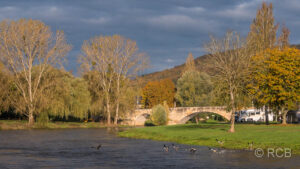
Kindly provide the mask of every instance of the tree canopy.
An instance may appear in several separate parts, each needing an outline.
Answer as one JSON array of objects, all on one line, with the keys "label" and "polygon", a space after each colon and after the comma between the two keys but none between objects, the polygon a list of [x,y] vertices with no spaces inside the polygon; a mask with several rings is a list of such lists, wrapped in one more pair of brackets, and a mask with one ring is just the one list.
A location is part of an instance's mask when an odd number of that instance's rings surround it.
[{"label": "tree canopy", "polygon": [[37,20],[19,19],[21,20],[13,21],[5,20],[0,23],[0,58],[8,70],[15,76],[13,79],[16,87],[22,97],[20,101],[22,104],[17,103],[15,106],[22,110],[21,112],[28,117],[28,121],[31,126],[34,122],[34,116],[38,114],[37,108],[43,95],[44,86],[41,86],[41,79],[48,70],[49,65],[55,66],[62,65],[63,58],[72,47],[66,42],[63,31],[58,31],[54,36],[49,27],[42,22]]},{"label": "tree canopy", "polygon": [[296,105],[300,100],[300,50],[293,48],[285,48],[283,49],[276,48],[272,49],[269,49],[264,52],[257,55],[252,58],[253,64],[252,68],[253,70],[251,75],[252,79],[252,83],[249,85],[251,94],[262,104],[268,105],[274,109],[278,109],[282,111],[284,120],[283,123],[286,123],[285,118],[287,110],[294,109]]},{"label": "tree canopy", "polygon": [[173,107],[174,102],[175,90],[175,86],[173,82],[169,79],[164,79],[164,80],[148,82],[144,88],[142,90],[142,103],[144,108],[151,108],[156,105],[161,104],[165,101],[167,102],[168,106]]},{"label": "tree canopy", "polygon": [[181,106],[189,107],[196,106],[205,106],[210,105],[210,101],[211,97],[210,94],[213,86],[212,85],[212,80],[211,82],[210,76],[205,73],[201,73],[197,71],[193,70],[191,71],[187,71],[183,74],[181,78],[179,78],[176,85],[177,91],[175,96],[176,100],[180,103]]}]

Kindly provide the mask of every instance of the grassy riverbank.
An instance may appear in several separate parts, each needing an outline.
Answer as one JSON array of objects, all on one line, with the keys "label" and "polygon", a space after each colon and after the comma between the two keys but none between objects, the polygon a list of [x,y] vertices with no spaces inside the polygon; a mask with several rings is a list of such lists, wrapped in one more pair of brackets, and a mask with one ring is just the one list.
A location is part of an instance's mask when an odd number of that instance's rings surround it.
[{"label": "grassy riverbank", "polygon": [[[203,123],[199,124],[191,124],[168,126],[147,127],[143,128],[138,128],[132,129],[125,131],[119,133],[119,136],[133,138],[148,139],[174,142],[184,144],[201,145],[205,146],[220,147],[232,149],[248,149],[248,142],[254,142],[253,148],[279,148],[277,147],[286,148],[291,148],[293,154],[300,154],[300,125],[289,125],[285,126],[277,125],[273,125],[265,126],[267,125],[243,124],[236,124],[236,133],[228,133],[229,126],[228,124],[208,123]],[[216,140],[217,139],[224,141],[224,146],[220,145]]]},{"label": "grassy riverbank", "polygon": [[101,128],[106,126],[102,125],[98,122],[50,122],[44,125],[41,125],[37,123],[34,126],[30,127],[28,125],[28,121],[22,120],[0,120],[0,130],[8,130],[27,129],[37,129],[41,128],[52,129],[56,129],[75,128]]}]

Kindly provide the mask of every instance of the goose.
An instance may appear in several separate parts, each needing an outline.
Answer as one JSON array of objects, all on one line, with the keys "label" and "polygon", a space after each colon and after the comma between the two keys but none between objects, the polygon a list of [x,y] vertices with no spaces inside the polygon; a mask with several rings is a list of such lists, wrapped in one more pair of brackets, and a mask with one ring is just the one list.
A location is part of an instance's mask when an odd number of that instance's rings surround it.
[{"label": "goose", "polygon": [[225,153],[228,151],[224,149],[219,149],[208,147],[208,149],[214,153],[221,154]]},{"label": "goose", "polygon": [[198,149],[192,148],[191,147],[190,152],[194,154],[197,150]]},{"label": "goose", "polygon": [[209,147],[208,148],[209,150],[215,153],[217,152],[217,149],[216,149]]},{"label": "goose", "polygon": [[98,151],[102,146],[100,143],[97,147],[91,146],[91,148],[96,148]]},{"label": "goose", "polygon": [[218,143],[219,144],[222,146],[224,145],[224,141],[223,141],[216,139],[216,140]]},{"label": "goose", "polygon": [[163,150],[166,152],[170,151],[169,150],[169,146],[166,146],[164,143]]},{"label": "goose", "polygon": [[103,146],[100,144],[95,148],[98,150]]},{"label": "goose", "polygon": [[176,151],[178,151],[179,147],[173,144],[172,145],[173,149]]}]

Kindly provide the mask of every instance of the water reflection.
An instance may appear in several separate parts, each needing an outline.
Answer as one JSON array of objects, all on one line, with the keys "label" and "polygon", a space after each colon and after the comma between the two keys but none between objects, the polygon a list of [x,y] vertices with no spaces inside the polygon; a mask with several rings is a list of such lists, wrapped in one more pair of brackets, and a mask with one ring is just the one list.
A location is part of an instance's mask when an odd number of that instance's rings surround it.
[{"label": "water reflection", "polygon": [[[226,150],[222,153],[214,153],[206,147],[193,146],[198,150],[193,154],[188,151],[192,147],[188,145],[179,145],[179,149],[177,152],[171,148],[169,152],[164,152],[162,148],[164,144],[171,145],[171,143],[154,141],[122,138],[117,137],[113,134],[119,130],[118,128],[109,128],[105,129],[78,129],[56,130],[32,130],[0,131],[0,168],[94,168],[250,168],[293,168],[300,167],[300,156],[295,156],[288,159],[271,159],[265,158],[261,159],[254,157],[253,152]],[[92,148],[102,143],[101,149]]]}]

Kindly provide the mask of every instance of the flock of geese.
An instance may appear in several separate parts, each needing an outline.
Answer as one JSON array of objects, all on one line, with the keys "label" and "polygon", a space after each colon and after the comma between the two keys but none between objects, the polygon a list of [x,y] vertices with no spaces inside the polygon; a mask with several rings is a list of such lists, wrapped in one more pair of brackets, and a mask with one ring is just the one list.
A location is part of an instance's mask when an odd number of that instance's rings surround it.
[{"label": "flock of geese", "polygon": [[[220,149],[209,147],[208,148],[209,150],[214,153],[220,153],[218,154],[224,153],[227,151],[224,149]],[[252,142],[248,142],[248,149],[245,150],[252,151],[253,151],[253,143],[254,145],[253,140]],[[171,148],[172,148],[174,152],[175,151],[177,152],[179,150],[179,146],[177,146],[173,143],[172,142]],[[163,147],[163,151],[165,152],[169,152],[170,148],[170,146],[164,144]],[[216,141],[222,148],[223,146],[225,141],[223,141],[216,139]],[[191,147],[193,148],[188,149],[191,154],[194,154],[197,150],[198,149]]]},{"label": "flock of geese", "polygon": [[[224,153],[225,151],[224,149],[220,149],[209,147],[207,148],[214,153]],[[178,146],[173,143],[172,142],[171,149],[172,147],[173,151],[179,151],[179,146]],[[252,142],[248,142],[248,150],[253,151],[253,143],[254,145],[253,140]],[[163,146],[163,151],[165,152],[169,152],[170,148],[170,146],[169,146],[165,144]],[[216,139],[216,141],[222,148],[223,146],[225,141],[223,141]],[[194,154],[197,150],[198,149],[191,147],[193,148],[188,149],[191,154]],[[93,146],[90,148],[96,148],[94,149],[100,150],[100,149],[102,146],[102,144],[99,144],[99,145],[95,147]]]},{"label": "flock of geese", "polygon": [[[163,147],[163,151],[165,152],[169,152],[172,147],[172,150],[177,152],[178,150],[179,152],[179,146],[178,146],[173,143],[172,144],[171,146],[164,144]],[[192,154],[195,154],[197,150],[196,148],[191,147],[190,149],[184,149],[187,150]],[[213,152],[218,153],[216,152],[221,152],[217,149],[213,149],[215,148],[208,147],[210,151],[211,150]]]}]

